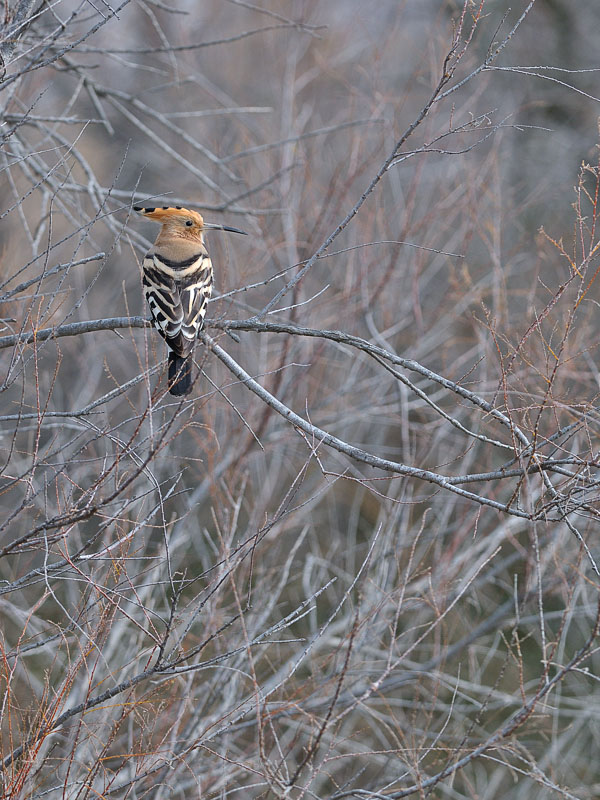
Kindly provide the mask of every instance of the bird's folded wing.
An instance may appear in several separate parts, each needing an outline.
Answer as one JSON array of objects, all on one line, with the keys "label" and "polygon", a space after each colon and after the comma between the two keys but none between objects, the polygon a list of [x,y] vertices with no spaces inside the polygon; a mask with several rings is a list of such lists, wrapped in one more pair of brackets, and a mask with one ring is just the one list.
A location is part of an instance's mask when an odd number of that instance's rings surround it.
[{"label": "bird's folded wing", "polygon": [[212,290],[213,277],[211,261],[204,248],[199,254],[182,262],[171,260],[159,253],[153,252],[147,254],[143,263],[143,289],[156,328],[166,341],[170,349],[179,355],[186,355],[192,348],[196,337],[203,324],[207,303]]}]

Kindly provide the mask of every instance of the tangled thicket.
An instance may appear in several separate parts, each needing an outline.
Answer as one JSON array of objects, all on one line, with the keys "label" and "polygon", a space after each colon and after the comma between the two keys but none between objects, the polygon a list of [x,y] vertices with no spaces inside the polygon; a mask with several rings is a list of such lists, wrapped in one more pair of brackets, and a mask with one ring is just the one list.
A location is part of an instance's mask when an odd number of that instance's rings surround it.
[{"label": "tangled thicket", "polygon": [[[421,0],[417,3],[330,1],[160,0],[5,0],[0,36],[2,170],[0,539],[2,792],[10,798],[403,798],[593,798],[598,796],[598,584],[598,372],[600,239],[595,40],[600,11],[583,0],[508,4],[502,0]],[[250,237],[209,236],[217,287],[196,357],[200,371],[192,396],[179,403],[167,394],[164,345],[145,319],[139,265],[154,230],[130,214],[134,204],[163,202],[198,208],[207,220],[243,227]]]}]

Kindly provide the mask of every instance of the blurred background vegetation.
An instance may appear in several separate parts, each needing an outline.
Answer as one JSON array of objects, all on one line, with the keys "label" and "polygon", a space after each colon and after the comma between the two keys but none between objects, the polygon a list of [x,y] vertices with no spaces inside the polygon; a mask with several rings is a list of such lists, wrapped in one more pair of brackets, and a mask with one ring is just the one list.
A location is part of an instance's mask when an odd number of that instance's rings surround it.
[{"label": "blurred background vegetation", "polygon": [[[1,184],[0,331],[0,652],[2,791],[9,798],[528,798],[596,798],[600,793],[598,466],[598,150],[600,6],[581,0],[256,0],[4,0],[0,33]],[[217,286],[196,358],[201,370],[192,395],[181,403],[166,394],[164,343],[146,322],[139,263],[157,231],[130,210],[139,204],[192,206],[209,220],[244,228],[251,236],[208,235]]]}]

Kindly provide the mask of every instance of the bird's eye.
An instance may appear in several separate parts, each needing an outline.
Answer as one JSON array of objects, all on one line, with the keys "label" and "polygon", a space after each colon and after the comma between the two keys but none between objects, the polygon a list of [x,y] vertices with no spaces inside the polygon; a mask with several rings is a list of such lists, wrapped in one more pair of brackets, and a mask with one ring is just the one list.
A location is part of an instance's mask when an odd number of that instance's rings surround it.
[{"label": "bird's eye", "polygon": [[186,226],[190,227],[194,224],[193,223],[191,220],[187,220],[185,224],[186,224]]}]

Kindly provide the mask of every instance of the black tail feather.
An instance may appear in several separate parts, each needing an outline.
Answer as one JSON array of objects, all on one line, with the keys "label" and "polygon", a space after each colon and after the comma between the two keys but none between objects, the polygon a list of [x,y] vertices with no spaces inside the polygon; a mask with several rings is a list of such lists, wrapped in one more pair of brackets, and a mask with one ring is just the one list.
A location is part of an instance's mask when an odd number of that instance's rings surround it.
[{"label": "black tail feather", "polygon": [[192,362],[193,358],[191,353],[184,357],[179,356],[173,352],[169,352],[168,363],[168,373],[169,391],[172,396],[183,396],[189,394],[192,389]]}]

